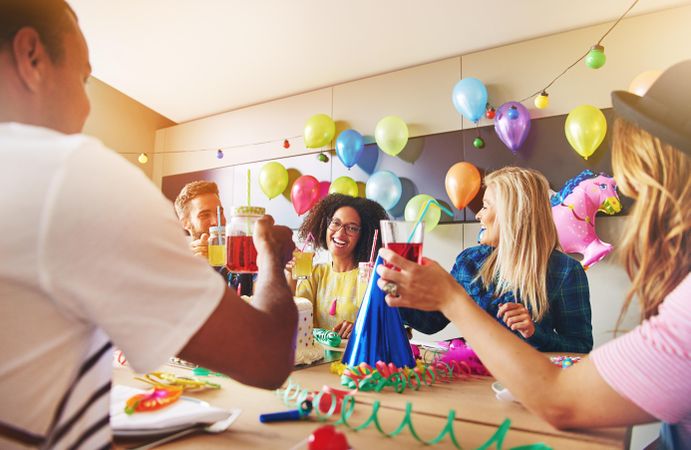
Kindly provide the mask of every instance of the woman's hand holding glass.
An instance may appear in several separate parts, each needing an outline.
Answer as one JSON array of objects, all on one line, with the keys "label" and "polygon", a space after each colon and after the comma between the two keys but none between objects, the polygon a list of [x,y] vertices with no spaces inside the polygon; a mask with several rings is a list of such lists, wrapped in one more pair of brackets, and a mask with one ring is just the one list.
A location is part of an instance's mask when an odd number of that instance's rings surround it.
[{"label": "woman's hand holding glass", "polygon": [[530,338],[535,332],[535,325],[527,308],[522,303],[503,303],[498,310],[497,317],[502,319],[508,328],[512,330],[517,331],[526,339]]},{"label": "woman's hand holding glass", "polygon": [[349,339],[352,332],[353,327],[353,323],[348,321],[342,321],[342,322],[335,326],[333,330],[334,332],[338,333],[339,336],[344,339]]},{"label": "woman's hand holding glass", "polygon": [[387,294],[386,301],[390,306],[415,308],[420,310],[445,312],[459,294],[464,294],[463,289],[446,270],[434,261],[423,257],[420,265],[405,258],[390,250],[382,248],[379,253],[387,263],[398,269],[388,268],[382,263],[377,268],[377,272],[380,276],[378,286],[384,290],[384,286],[388,283],[394,283],[396,287],[395,291],[396,295]]}]

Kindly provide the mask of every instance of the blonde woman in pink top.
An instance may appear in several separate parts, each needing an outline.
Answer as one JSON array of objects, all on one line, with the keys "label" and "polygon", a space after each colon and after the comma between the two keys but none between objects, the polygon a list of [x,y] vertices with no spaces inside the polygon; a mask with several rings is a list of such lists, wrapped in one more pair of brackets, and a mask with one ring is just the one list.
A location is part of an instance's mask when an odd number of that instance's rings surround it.
[{"label": "blonde woman in pink top", "polygon": [[398,272],[379,265],[380,287],[392,282],[396,286],[386,298],[389,305],[441,312],[454,322],[494,376],[512,392],[526,407],[558,428],[582,428],[633,425],[661,420],[663,424],[659,441],[660,447],[674,449],[691,448],[691,259],[691,88],[691,61],[686,61],[667,69],[643,97],[620,91],[612,93],[613,106],[619,117],[615,122],[612,155],[614,175],[622,193],[636,200],[621,247],[625,266],[633,283],[624,305],[624,311],[636,296],[641,307],[641,324],[632,331],[602,346],[568,370],[563,370],[499,324],[476,305],[459,284],[436,262],[426,259],[419,266],[383,248],[379,253],[390,263],[402,269]]}]

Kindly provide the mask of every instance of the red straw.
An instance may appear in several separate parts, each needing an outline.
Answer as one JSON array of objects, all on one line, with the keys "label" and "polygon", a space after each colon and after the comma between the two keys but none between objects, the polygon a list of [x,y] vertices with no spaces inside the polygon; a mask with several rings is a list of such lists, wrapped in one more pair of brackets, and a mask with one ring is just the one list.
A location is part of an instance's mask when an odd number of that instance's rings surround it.
[{"label": "red straw", "polygon": [[374,237],[373,239],[371,253],[369,261],[369,265],[372,266],[374,263],[374,258],[376,249],[376,245],[379,231],[379,229],[375,229]]},{"label": "red straw", "polygon": [[315,239],[311,232],[309,233],[307,238],[303,244],[302,249],[299,251],[304,252],[305,249],[307,245],[310,241],[314,242],[315,240]]}]

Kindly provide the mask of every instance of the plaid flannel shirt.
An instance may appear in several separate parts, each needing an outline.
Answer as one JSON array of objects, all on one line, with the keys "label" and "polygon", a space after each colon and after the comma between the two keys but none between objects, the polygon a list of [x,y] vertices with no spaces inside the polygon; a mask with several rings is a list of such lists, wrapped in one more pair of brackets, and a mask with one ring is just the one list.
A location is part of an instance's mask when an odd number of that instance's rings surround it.
[{"label": "plaid flannel shirt", "polygon": [[[593,344],[588,281],[581,264],[573,258],[555,250],[549,258],[547,277],[547,292],[550,306],[548,311],[540,322],[535,324],[535,334],[524,340],[540,351],[551,352],[568,352],[589,353]],[[480,268],[494,247],[480,245],[465,249],[457,258],[452,270],[451,274],[463,287],[479,306],[495,318],[500,304],[519,301],[512,291],[496,298],[493,283],[485,290],[481,280],[475,280]],[[402,307],[399,312],[406,323],[420,332],[431,334],[442,330],[450,321],[439,312],[426,312]],[[505,326],[504,322],[498,317],[498,322]],[[522,338],[518,332],[513,332]]]}]

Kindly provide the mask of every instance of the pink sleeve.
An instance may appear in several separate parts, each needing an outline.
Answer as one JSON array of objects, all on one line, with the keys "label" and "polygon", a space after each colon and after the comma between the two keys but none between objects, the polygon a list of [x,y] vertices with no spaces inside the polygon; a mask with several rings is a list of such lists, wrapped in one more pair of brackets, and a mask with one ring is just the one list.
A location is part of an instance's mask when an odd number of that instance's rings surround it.
[{"label": "pink sleeve", "polygon": [[669,294],[659,309],[659,314],[647,320],[630,332],[594,350],[590,356],[603,379],[617,392],[637,405],[642,409],[660,420],[674,424],[691,415],[691,333],[691,275],[690,274]]}]

